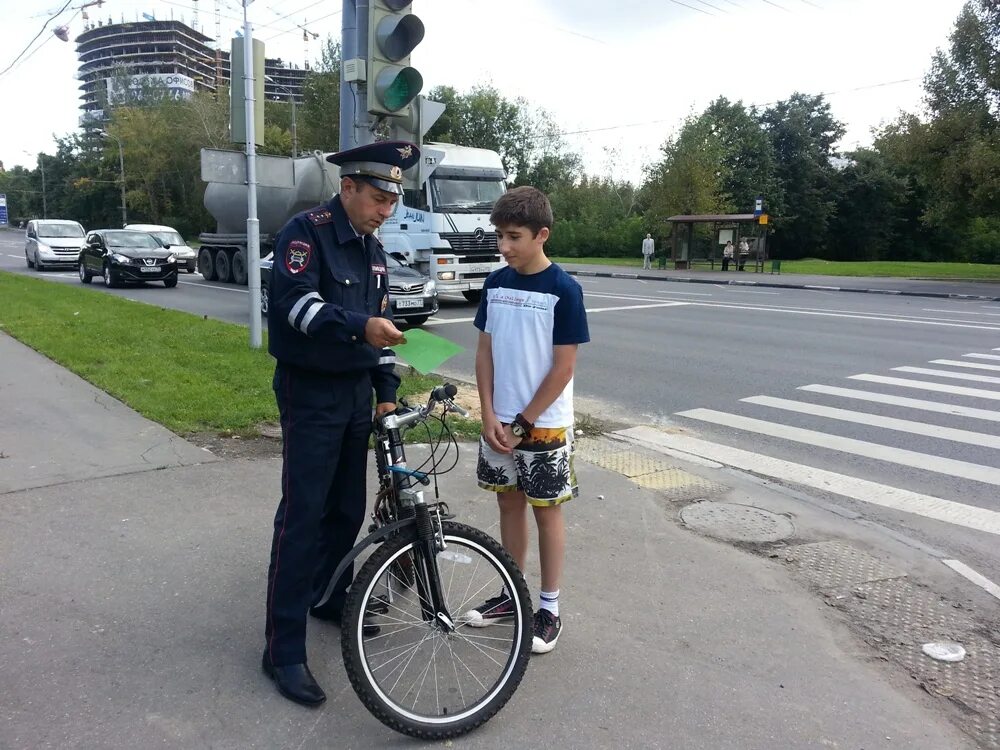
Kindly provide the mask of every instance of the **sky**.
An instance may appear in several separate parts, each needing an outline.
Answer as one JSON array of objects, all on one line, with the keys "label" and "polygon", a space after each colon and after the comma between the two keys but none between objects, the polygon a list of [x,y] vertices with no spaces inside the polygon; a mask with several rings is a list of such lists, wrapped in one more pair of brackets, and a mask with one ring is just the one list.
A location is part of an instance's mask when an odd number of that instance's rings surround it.
[{"label": "sky", "polygon": [[[663,141],[676,134],[684,119],[719,96],[760,106],[786,99],[794,92],[826,93],[834,114],[847,127],[841,150],[871,144],[871,130],[905,112],[922,112],[922,80],[937,49],[947,48],[948,37],[965,0],[415,0],[413,10],[424,22],[427,36],[412,54],[412,64],[424,75],[424,92],[443,83],[463,92],[478,84],[492,84],[509,98],[524,97],[530,106],[545,109],[564,132],[568,146],[582,155],[588,174],[641,181],[644,167],[656,161]],[[0,0],[0,72],[28,47],[21,61],[0,75],[0,159],[7,168],[18,164],[34,168],[37,152],[55,153],[54,137],[76,130],[80,111],[74,38],[83,31],[82,0]],[[326,36],[340,37],[342,0],[254,0],[248,10],[257,37],[265,41],[266,55],[298,64],[317,58]],[[105,0],[103,7],[87,9],[93,19],[138,20],[143,12],[193,23],[194,7],[198,8],[198,28],[215,38],[215,0]],[[240,0],[219,0],[221,37],[227,41],[243,23]],[[57,39],[51,31],[62,24],[69,27],[69,43]],[[320,37],[304,44],[302,26]]]}]

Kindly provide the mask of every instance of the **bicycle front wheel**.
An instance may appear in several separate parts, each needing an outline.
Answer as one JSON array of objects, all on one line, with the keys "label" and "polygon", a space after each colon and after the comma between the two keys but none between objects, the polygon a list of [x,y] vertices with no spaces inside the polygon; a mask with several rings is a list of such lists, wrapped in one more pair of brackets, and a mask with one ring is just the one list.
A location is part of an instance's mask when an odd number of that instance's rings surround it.
[{"label": "bicycle front wheel", "polygon": [[[459,736],[485,723],[510,699],[524,675],[530,655],[532,614],[527,586],[514,561],[498,542],[484,532],[462,524],[446,522],[442,524],[446,548],[428,564],[414,532],[407,532],[381,545],[365,563],[351,587],[343,615],[342,650],[347,674],[359,698],[375,717],[398,732],[425,739],[444,739]],[[486,629],[471,628],[462,614],[504,589],[512,594],[513,616]],[[429,593],[435,568],[449,623],[437,617]]]}]

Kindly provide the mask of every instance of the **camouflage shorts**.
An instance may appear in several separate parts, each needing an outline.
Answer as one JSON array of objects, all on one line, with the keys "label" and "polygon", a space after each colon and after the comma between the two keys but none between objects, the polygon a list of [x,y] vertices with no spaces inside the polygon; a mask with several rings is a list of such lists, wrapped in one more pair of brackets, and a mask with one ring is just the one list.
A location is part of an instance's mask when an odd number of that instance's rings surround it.
[{"label": "camouflage shorts", "polygon": [[480,437],[477,473],[478,484],[481,488],[495,492],[523,491],[529,503],[536,506],[553,506],[566,502],[579,493],[573,463],[572,428],[546,428],[536,427],[518,445],[511,454],[497,453]]}]

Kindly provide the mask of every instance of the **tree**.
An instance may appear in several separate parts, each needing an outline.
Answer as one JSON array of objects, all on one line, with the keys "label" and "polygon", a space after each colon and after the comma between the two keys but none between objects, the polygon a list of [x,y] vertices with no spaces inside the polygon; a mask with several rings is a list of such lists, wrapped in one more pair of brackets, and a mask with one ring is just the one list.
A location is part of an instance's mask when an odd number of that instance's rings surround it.
[{"label": "tree", "polygon": [[510,100],[502,96],[496,88],[490,85],[479,85],[466,94],[457,94],[452,87],[438,87],[431,90],[428,98],[446,103],[446,112],[427,133],[426,140],[445,142],[493,150],[500,154],[505,170],[513,176],[530,168],[533,148],[533,126],[526,101],[522,98]]},{"label": "tree", "polygon": [[833,117],[830,107],[822,95],[812,96],[796,92],[788,100],[779,102],[761,113],[760,121],[771,142],[775,157],[775,174],[782,187],[783,203],[777,204],[770,199],[770,211],[776,214],[775,231],[772,247],[775,254],[788,258],[812,255],[822,258],[836,204],[832,190],[835,172],[832,160],[835,155],[834,145],[845,133],[843,125]]},{"label": "tree", "polygon": [[341,45],[331,37],[327,37],[322,50],[320,63],[306,75],[302,87],[303,102],[297,113],[297,131],[300,153],[316,150],[327,152],[337,151],[340,147],[340,83]]}]

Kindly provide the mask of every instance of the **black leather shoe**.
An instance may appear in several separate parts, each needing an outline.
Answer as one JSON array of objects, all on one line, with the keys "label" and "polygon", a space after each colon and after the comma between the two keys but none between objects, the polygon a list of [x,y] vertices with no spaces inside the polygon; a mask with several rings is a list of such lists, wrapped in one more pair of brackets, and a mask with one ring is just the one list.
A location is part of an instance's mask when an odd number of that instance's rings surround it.
[{"label": "black leather shoe", "polygon": [[[341,627],[342,615],[342,611],[332,611],[320,608],[311,608],[310,615],[318,619],[332,623],[337,627]],[[371,615],[376,612],[375,607],[371,607],[366,613],[363,634],[366,637],[372,637],[378,635],[381,631],[380,626],[371,622]],[[389,611],[386,605],[384,612]]]},{"label": "black leather shoe", "polygon": [[262,669],[267,676],[274,681],[280,694],[290,700],[309,707],[317,707],[326,700],[326,695],[313,676],[305,663],[280,666],[273,666],[268,655],[265,651],[262,658]]}]

